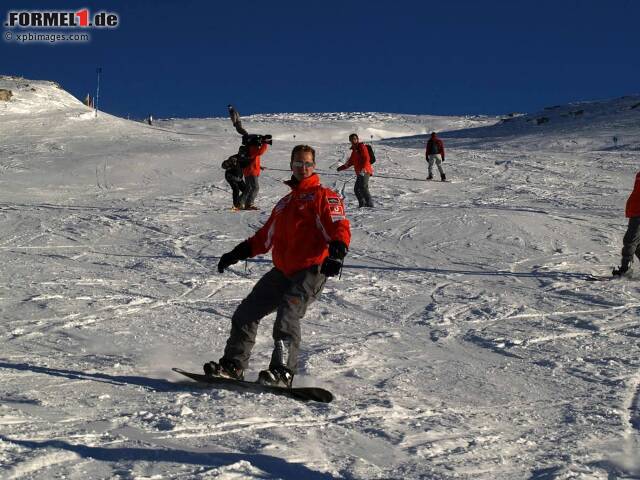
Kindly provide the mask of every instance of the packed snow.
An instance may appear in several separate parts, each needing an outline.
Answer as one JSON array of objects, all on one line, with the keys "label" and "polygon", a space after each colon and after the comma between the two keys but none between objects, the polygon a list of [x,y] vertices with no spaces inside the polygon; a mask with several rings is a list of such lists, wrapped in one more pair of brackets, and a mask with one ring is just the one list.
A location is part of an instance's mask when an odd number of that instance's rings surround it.
[{"label": "packed snow", "polygon": [[[640,165],[640,96],[556,106],[528,115],[445,117],[378,113],[270,114],[242,117],[248,132],[274,135],[274,146],[264,155],[257,211],[231,212],[231,195],[220,165],[241,143],[222,106],[208,119],[167,119],[150,126],[90,110],[55,83],[4,76],[0,85],[14,94],[0,105],[0,330],[0,477],[5,478],[87,478],[496,479],[587,479],[640,478],[640,283],[633,279],[610,280],[611,267],[617,264],[626,224],[624,205]],[[204,362],[220,358],[234,308],[271,265],[268,255],[236,265],[224,274],[216,273],[217,259],[264,223],[276,201],[286,194],[290,150],[300,142],[316,147],[320,179],[343,195],[354,236],[341,278],[330,279],[320,300],[311,307],[303,321],[303,352],[296,384],[330,389],[336,397],[332,404],[306,403],[286,398],[199,385],[170,371],[172,366],[198,372]],[[334,171],[347,157],[351,131],[372,142],[377,159],[370,187],[376,209],[356,209],[353,171]],[[451,183],[427,182],[423,147],[431,130],[439,131],[447,149],[444,168]],[[269,362],[272,316],[264,318],[247,377],[251,379]]]}]

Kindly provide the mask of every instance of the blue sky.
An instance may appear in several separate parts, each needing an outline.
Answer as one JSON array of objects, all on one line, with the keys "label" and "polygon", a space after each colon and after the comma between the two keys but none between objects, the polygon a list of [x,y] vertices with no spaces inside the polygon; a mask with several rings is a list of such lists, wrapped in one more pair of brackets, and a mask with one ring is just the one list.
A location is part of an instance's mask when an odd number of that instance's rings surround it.
[{"label": "blue sky", "polygon": [[491,0],[393,1],[326,0],[322,2],[278,1],[269,2],[169,1],[14,1],[2,2],[2,30],[8,10],[105,10],[119,14],[120,24],[116,30],[90,30],[90,43],[28,44],[0,41],[0,74],[56,81],[79,98],[95,90],[97,66],[102,67],[100,103],[104,110],[121,116],[190,117],[224,116],[227,103],[235,103],[242,114],[268,112],[371,111],[434,114],[494,114],[532,111],[554,104],[640,93],[640,0],[583,0],[495,1]]}]

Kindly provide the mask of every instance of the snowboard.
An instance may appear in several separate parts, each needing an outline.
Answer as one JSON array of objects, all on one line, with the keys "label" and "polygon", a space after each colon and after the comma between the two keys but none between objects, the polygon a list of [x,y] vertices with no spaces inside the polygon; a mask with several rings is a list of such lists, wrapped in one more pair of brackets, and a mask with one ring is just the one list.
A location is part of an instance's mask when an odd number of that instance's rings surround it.
[{"label": "snowboard", "polygon": [[333,399],[333,394],[327,390],[317,387],[295,387],[289,388],[264,385],[256,382],[204,375],[185,371],[179,368],[173,368],[172,370],[200,383],[204,383],[214,386],[218,385],[234,386],[255,393],[270,393],[276,395],[283,396],[302,401],[314,401],[324,403],[330,403]]}]

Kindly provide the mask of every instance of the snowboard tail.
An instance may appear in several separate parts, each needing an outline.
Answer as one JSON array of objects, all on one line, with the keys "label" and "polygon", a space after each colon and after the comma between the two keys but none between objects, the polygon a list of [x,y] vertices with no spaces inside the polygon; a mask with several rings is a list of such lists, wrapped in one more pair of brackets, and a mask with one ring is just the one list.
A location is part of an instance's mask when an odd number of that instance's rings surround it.
[{"label": "snowboard tail", "polygon": [[257,382],[212,376],[190,372],[177,368],[173,368],[172,370],[198,382],[208,384],[213,386],[220,385],[234,386],[256,393],[269,393],[287,397],[302,401],[314,401],[324,403],[330,403],[333,399],[333,394],[327,390],[317,387],[297,387],[289,388],[264,385]]}]

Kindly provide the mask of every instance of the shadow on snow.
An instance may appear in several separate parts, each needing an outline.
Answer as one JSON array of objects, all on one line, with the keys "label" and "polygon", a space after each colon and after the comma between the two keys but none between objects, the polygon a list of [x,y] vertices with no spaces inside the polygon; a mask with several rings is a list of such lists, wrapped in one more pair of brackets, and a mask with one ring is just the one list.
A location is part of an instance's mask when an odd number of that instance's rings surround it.
[{"label": "shadow on snow", "polygon": [[179,384],[175,384],[163,379],[157,379],[138,376],[130,376],[110,375],[102,373],[89,373],[78,371],[37,366],[24,363],[9,363],[5,361],[0,361],[0,368],[10,369],[22,371],[29,371],[35,373],[43,374],[76,380],[91,380],[114,385],[127,385],[125,384],[140,386],[153,391],[175,391]]},{"label": "shadow on snow", "polygon": [[115,462],[162,462],[213,467],[223,467],[242,461],[246,461],[275,478],[301,478],[315,480],[322,480],[334,478],[330,475],[314,471],[301,464],[295,463],[289,463],[283,459],[266,455],[256,454],[202,452],[172,449],[164,447],[148,448],[128,448],[124,447],[116,448],[96,447],[74,444],[59,440],[52,440],[38,441],[13,439],[0,434],[0,441],[7,442],[29,449],[46,449],[53,448],[72,452],[83,458],[88,458],[100,461]]}]

